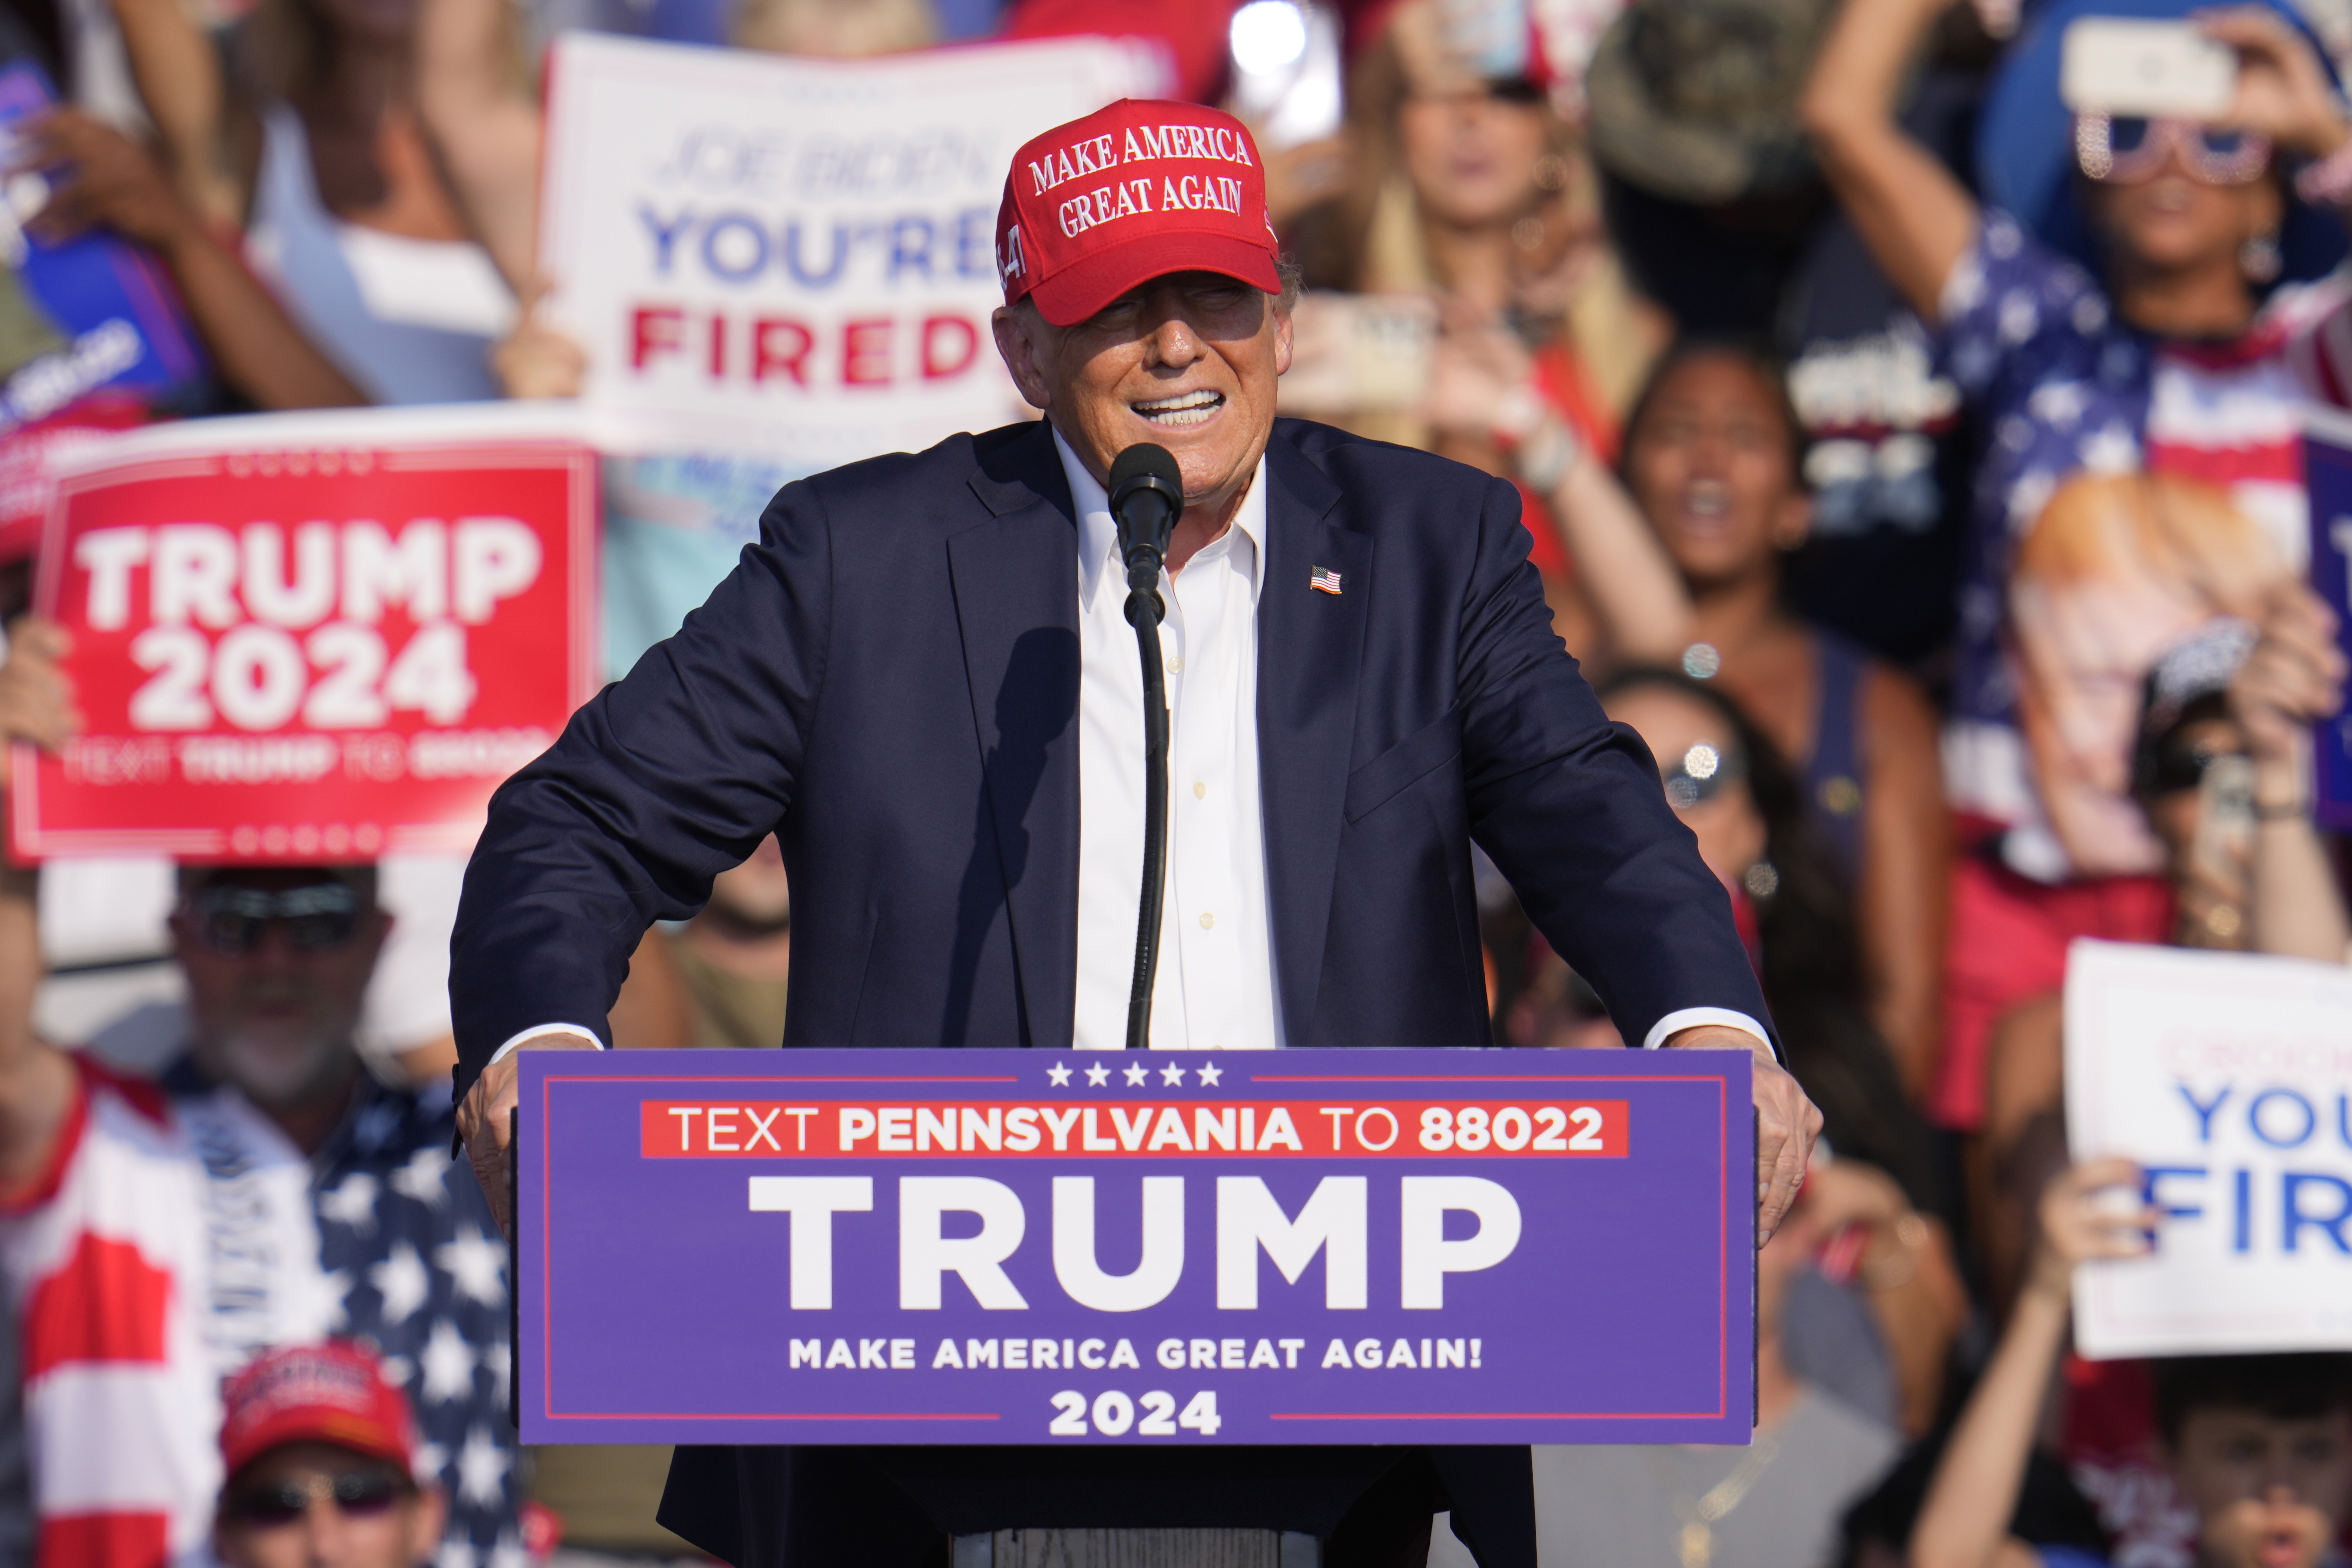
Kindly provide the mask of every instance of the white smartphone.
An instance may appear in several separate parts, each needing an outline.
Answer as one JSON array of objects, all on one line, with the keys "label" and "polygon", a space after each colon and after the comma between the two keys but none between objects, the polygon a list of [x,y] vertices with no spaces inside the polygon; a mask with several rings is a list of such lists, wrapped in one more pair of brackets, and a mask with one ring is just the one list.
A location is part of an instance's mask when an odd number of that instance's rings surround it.
[{"label": "white smartphone", "polygon": [[2065,106],[2074,112],[2102,111],[2116,115],[2211,120],[2227,113],[2235,99],[2238,65],[2234,50],[2203,35],[2193,23],[2086,16],[2069,24],[2062,38],[2061,96]]}]

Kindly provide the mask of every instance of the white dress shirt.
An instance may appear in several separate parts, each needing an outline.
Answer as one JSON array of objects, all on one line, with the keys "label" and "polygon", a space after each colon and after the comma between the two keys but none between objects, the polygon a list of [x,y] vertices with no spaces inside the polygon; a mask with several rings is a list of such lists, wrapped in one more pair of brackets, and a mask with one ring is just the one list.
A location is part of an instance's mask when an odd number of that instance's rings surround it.
[{"label": "white dress shirt", "polygon": [[[1257,623],[1267,524],[1264,458],[1228,530],[1160,584],[1167,614],[1159,630],[1171,719],[1168,867],[1150,1039],[1154,1049],[1267,1049],[1285,1044],[1276,989],[1261,805],[1256,716]],[[1074,1045],[1078,1049],[1124,1049],[1141,882],[1146,777],[1142,680],[1135,631],[1123,617],[1127,589],[1107,495],[1056,429],[1053,437],[1078,518],[1079,748],[1079,870]],[[1758,1021],[1735,1011],[1703,1006],[1675,1011],[1656,1022],[1641,1044],[1654,1049],[1683,1028],[1721,1024],[1769,1040]],[[582,1025],[552,1024],[520,1033],[493,1054],[494,1062],[531,1036],[562,1032],[601,1044]]]},{"label": "white dress shirt", "polygon": [[[1257,624],[1266,522],[1263,458],[1230,527],[1160,584],[1167,613],[1159,632],[1171,718],[1167,875],[1150,1038],[1154,1048],[1272,1048],[1283,1044],[1274,975],[1259,784],[1255,707]],[[1078,518],[1079,747],[1079,882],[1074,1044],[1080,1049],[1123,1049],[1141,886],[1146,784],[1143,690],[1136,633],[1123,616],[1127,588],[1108,497],[1056,430],[1054,437]]]}]

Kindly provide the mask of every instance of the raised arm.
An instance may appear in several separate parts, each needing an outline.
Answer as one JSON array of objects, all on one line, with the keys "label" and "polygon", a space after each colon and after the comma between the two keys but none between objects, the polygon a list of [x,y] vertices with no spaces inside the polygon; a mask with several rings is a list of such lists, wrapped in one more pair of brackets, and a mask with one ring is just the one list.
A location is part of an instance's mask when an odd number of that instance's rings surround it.
[{"label": "raised arm", "polygon": [[502,0],[424,0],[415,38],[418,109],[427,135],[472,228],[519,295],[534,281],[538,178],[541,140],[541,112],[530,90],[514,34],[515,9]]},{"label": "raised arm", "polygon": [[1874,667],[1863,691],[1868,789],[1863,805],[1857,908],[1872,1018],[1893,1051],[1905,1088],[1916,1100],[1924,1099],[1936,1073],[1940,1027],[1940,992],[1952,855],[1951,826],[1941,779],[1937,718],[1926,698],[1909,679],[1885,667]]},{"label": "raised arm", "polygon": [[[33,1001],[42,976],[37,929],[37,870],[0,862],[0,1200],[19,1194],[47,1166],[74,1097],[73,1068],[64,1053],[37,1037],[32,1024]],[[26,618],[11,626],[7,658],[0,666],[0,783],[5,783],[9,759],[5,742],[23,739],[54,750],[79,726],[68,684],[57,667],[68,646],[63,633],[48,623]]]},{"label": "raised arm", "polygon": [[1536,382],[1533,362],[1515,335],[1496,325],[1454,321],[1437,344],[1424,414],[1437,429],[1491,444],[1508,454],[1520,481],[1544,499],[1596,614],[1612,658],[1627,662],[1664,664],[1676,659],[1696,636],[1692,603],[1671,556],[1611,470],[1546,402]]},{"label": "raised arm", "polygon": [[2309,816],[2310,725],[2342,710],[2347,661],[2336,644],[2336,618],[2315,594],[2296,584],[2282,594],[2265,616],[2262,637],[2231,687],[2231,707],[2245,733],[2255,766],[2257,833],[2252,866],[2251,939],[2257,951],[2335,963],[2352,963],[2352,929],[2327,855]]},{"label": "raised arm", "polygon": [[220,55],[178,0],[112,0],[135,87],[160,135],[164,160],[183,197],[215,232],[234,232],[243,227],[248,192],[228,169],[225,157],[226,100]]},{"label": "raised arm", "polygon": [[155,250],[169,268],[199,332],[226,380],[266,410],[356,405],[366,398],[308,338],[243,263],[222,247],[144,150],[101,121],[70,109],[53,111],[33,126],[26,136],[26,164],[49,173],[59,184],[34,226],[44,236],[65,237],[101,226]]},{"label": "raised arm", "polygon": [[1976,237],[1980,214],[1974,200],[1938,159],[1905,132],[1895,121],[1896,96],[1914,51],[1948,0],[1847,0],[1815,63],[1800,110],[1822,171],[1882,270],[1912,308],[1931,323],[1938,319],[1945,281]]},{"label": "raised arm", "polygon": [[1934,1474],[1910,1540],[1911,1568],[1991,1568],[1996,1563],[2038,1563],[2035,1553],[2008,1535],[2057,1358],[2066,1340],[2074,1269],[2085,1259],[2139,1257],[2148,1249],[2144,1237],[2158,1221],[2155,1210],[2103,1204],[2103,1193],[2116,1188],[2138,1189],[2139,1169],[2127,1160],[2109,1159],[2074,1166],[2053,1180],[2040,1206],[2041,1234],[2033,1263],[2000,1341],[1957,1425]]}]

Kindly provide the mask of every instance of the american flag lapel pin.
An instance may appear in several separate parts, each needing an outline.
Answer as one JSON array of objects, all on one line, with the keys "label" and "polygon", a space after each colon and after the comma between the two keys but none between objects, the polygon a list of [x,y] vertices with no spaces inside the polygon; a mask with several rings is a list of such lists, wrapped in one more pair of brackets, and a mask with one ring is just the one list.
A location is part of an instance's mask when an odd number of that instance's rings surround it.
[{"label": "american flag lapel pin", "polygon": [[1341,574],[1336,570],[1315,565],[1312,569],[1309,584],[1311,588],[1335,595],[1341,595]]}]

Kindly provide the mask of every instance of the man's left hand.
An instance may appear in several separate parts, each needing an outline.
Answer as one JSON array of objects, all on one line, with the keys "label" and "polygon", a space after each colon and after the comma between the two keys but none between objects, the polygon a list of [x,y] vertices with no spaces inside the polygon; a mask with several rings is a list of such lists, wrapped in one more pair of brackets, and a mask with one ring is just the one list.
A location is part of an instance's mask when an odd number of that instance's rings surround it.
[{"label": "man's left hand", "polygon": [[1757,1246],[1768,1244],[1796,1198],[1823,1121],[1821,1113],[1791,1075],[1773,1058],[1769,1045],[1739,1028],[1710,1025],[1678,1031],[1664,1042],[1669,1048],[1724,1048],[1749,1050],[1754,1057],[1753,1098],[1757,1120],[1758,1195]]}]

